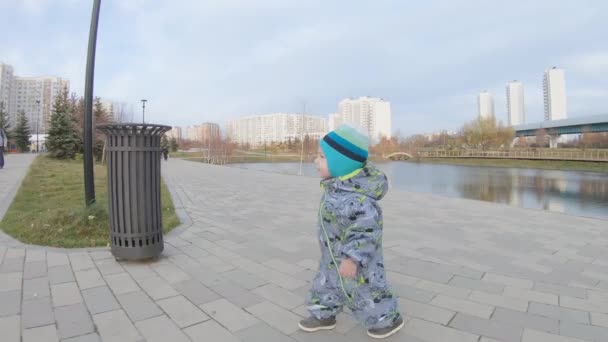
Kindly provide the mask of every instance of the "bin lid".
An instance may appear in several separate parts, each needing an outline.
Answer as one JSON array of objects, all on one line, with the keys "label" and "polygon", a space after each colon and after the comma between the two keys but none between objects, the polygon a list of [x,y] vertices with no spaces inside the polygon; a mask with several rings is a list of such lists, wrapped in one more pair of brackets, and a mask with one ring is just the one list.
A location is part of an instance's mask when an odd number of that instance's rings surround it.
[{"label": "bin lid", "polygon": [[139,123],[114,123],[112,124],[101,124],[96,126],[97,129],[103,132],[107,135],[162,135],[173,128],[170,126],[157,124]]}]

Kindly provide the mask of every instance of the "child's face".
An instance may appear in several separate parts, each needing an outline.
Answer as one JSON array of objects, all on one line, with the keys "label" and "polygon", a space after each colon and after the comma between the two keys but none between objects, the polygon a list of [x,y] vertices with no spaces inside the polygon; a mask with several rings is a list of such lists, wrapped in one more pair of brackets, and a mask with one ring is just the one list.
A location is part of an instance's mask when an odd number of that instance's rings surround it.
[{"label": "child's face", "polygon": [[327,160],[321,148],[319,146],[318,154],[315,160],[315,164],[321,178],[325,180],[331,178],[327,163]]}]

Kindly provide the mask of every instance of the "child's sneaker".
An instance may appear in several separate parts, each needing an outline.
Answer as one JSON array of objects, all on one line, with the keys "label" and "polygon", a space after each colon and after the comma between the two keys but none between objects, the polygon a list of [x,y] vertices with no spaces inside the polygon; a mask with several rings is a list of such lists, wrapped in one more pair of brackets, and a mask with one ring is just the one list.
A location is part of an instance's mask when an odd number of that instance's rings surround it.
[{"label": "child's sneaker", "polygon": [[390,326],[385,328],[373,329],[369,329],[367,332],[370,337],[378,339],[382,339],[391,336],[396,333],[403,328],[404,324],[404,320],[400,317],[394,324]]},{"label": "child's sneaker", "polygon": [[336,321],[335,316],[331,318],[320,320],[312,316],[299,322],[299,328],[304,331],[309,332],[315,332],[321,330],[330,330],[336,327]]}]

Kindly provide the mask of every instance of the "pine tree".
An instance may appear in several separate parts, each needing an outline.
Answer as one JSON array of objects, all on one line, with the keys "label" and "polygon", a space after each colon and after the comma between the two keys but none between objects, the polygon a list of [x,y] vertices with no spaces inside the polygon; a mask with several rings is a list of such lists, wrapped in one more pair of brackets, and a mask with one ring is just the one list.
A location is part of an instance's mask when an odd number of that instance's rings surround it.
[{"label": "pine tree", "polygon": [[100,124],[109,122],[110,120],[111,115],[109,111],[105,108],[99,97],[95,97],[94,101],[93,112],[94,116],[95,124]]},{"label": "pine tree", "polygon": [[174,137],[173,136],[170,140],[170,150],[173,152],[177,152],[178,148],[179,148],[179,144],[176,138]]},{"label": "pine tree", "polygon": [[293,148],[293,142],[291,137],[288,138],[287,146],[289,151],[291,152]]},{"label": "pine tree", "polygon": [[17,148],[19,152],[28,152],[30,148],[30,131],[26,115],[24,111],[19,111],[17,118],[17,122],[13,134]]},{"label": "pine tree", "polygon": [[8,136],[9,132],[10,124],[8,114],[6,110],[5,103],[2,101],[0,101],[0,129],[4,130],[4,131]]},{"label": "pine tree", "polygon": [[[10,125],[8,114],[6,111],[5,103],[2,101],[0,101],[0,131],[3,131],[6,135],[7,138],[10,138],[13,133],[9,131]],[[5,145],[7,144],[5,141]]]},{"label": "pine tree", "polygon": [[161,148],[165,149],[169,149],[170,145],[169,141],[166,135],[166,134],[162,136],[161,141]]},{"label": "pine tree", "polygon": [[78,151],[79,145],[78,137],[76,137],[72,115],[73,106],[71,106],[68,96],[68,91],[66,87],[56,98],[53,106],[53,110],[46,144],[51,157],[58,159],[73,159]]}]

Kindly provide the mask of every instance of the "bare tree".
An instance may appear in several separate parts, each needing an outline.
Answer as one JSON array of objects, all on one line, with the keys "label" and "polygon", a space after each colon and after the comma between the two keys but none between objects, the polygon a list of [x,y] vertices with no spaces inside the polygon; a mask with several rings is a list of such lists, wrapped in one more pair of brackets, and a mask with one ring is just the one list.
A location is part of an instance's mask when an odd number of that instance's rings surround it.
[{"label": "bare tree", "polygon": [[385,136],[381,136],[381,137],[378,143],[374,146],[371,149],[372,152],[377,154],[381,156],[395,152],[399,151],[400,147],[396,140],[390,139],[389,138]]},{"label": "bare tree", "polygon": [[525,148],[529,147],[528,138],[522,135],[521,135],[519,136],[518,136],[516,141],[515,146],[521,148]]},{"label": "bare tree", "polygon": [[461,131],[465,145],[469,148],[480,148],[484,150],[491,148],[496,148],[509,145],[514,136],[513,128],[505,126],[502,122],[498,122],[498,124],[494,118],[479,118],[464,125]]},{"label": "bare tree", "polygon": [[590,128],[585,127],[581,138],[579,141],[579,146],[586,148],[608,148],[608,133],[592,133]]},{"label": "bare tree", "polygon": [[206,146],[207,150],[206,155],[202,158],[207,162],[211,164],[223,165],[229,163],[234,151],[238,146],[237,144],[232,142],[229,138],[223,138],[218,136],[209,139]]},{"label": "bare tree", "polygon": [[539,147],[544,147],[546,144],[548,135],[545,129],[544,128],[539,130],[538,130],[536,134],[536,145]]},{"label": "bare tree", "polygon": [[133,112],[133,107],[128,105],[124,102],[113,102],[112,105],[112,113],[113,121],[117,123],[122,123],[133,122],[134,113]]}]

